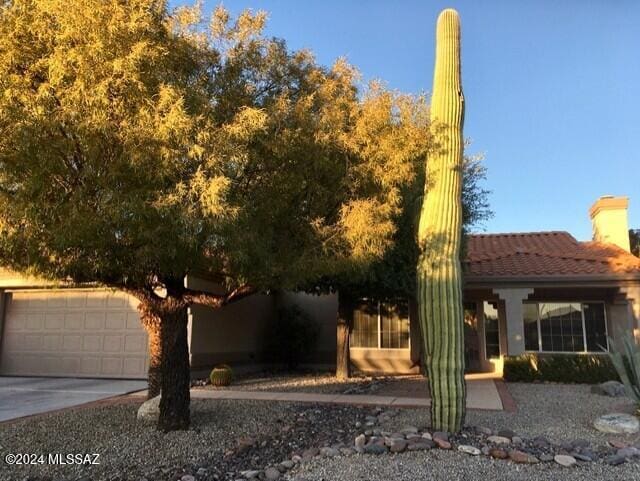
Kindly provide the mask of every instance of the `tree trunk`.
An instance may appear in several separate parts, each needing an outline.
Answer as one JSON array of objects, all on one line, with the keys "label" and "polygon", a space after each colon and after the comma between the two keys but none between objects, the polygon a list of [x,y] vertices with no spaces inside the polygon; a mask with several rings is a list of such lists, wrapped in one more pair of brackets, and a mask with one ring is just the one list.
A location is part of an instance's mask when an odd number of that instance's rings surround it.
[{"label": "tree trunk", "polygon": [[[189,406],[190,402],[190,373],[187,331],[187,303],[179,297],[169,296],[165,298],[156,298],[143,300],[144,306],[140,307],[140,312],[144,312],[147,319],[155,318],[159,327],[153,332],[159,332],[160,382],[161,396],[158,429],[165,432],[188,429],[190,422]],[[158,377],[154,376],[154,384]],[[158,373],[156,368],[153,373]]]},{"label": "tree trunk", "polygon": [[338,306],[337,329],[337,347],[336,370],[336,378],[342,380],[350,377],[350,362],[349,339],[350,331],[352,327],[353,313],[353,301],[345,295],[339,294]]},{"label": "tree trunk", "polygon": [[162,356],[161,327],[161,319],[150,308],[149,304],[141,302],[138,307],[140,314],[141,321],[145,328],[148,334],[149,357],[148,380],[148,388],[147,399],[153,398],[159,395],[161,391],[161,364]]}]

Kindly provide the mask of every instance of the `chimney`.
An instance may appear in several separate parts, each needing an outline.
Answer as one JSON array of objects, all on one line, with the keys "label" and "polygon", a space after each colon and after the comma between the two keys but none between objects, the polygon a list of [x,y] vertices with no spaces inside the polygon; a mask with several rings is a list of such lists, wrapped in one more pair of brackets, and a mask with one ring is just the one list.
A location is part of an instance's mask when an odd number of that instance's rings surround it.
[{"label": "chimney", "polygon": [[628,204],[628,197],[620,196],[605,195],[600,197],[591,207],[589,211],[593,229],[593,240],[601,242],[614,244],[628,252],[630,251],[628,220],[627,210]]}]

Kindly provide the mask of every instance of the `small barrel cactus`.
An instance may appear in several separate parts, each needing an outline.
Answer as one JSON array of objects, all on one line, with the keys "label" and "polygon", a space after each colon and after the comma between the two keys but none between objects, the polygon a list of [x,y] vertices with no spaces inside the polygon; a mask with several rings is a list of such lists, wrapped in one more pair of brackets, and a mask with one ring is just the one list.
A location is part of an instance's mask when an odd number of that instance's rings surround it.
[{"label": "small barrel cactus", "polygon": [[225,364],[221,364],[214,367],[210,375],[210,381],[213,386],[227,386],[231,384],[233,377],[233,372],[230,366]]}]

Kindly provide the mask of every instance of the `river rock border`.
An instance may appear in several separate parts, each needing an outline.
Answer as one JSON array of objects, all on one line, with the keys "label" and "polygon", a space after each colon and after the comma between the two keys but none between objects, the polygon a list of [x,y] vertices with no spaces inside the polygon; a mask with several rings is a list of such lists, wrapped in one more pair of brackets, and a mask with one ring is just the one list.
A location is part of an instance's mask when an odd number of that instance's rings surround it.
[{"label": "river rock border", "polygon": [[[299,464],[318,457],[331,458],[341,456],[376,455],[394,455],[398,453],[436,449],[443,450],[455,450],[470,456],[481,456],[523,464],[554,463],[567,469],[587,463],[598,463],[615,466],[631,461],[640,459],[640,449],[618,440],[611,440],[606,444],[596,445],[587,440],[579,439],[568,442],[555,442],[543,436],[528,437],[508,429],[493,430],[482,426],[466,427],[456,435],[408,426],[391,431],[380,428],[379,423],[390,419],[393,415],[392,411],[386,412],[381,408],[376,408],[373,414],[365,417],[365,422],[358,422],[356,426],[366,428],[356,436],[352,445],[340,443],[329,446],[321,446],[309,448],[277,464],[266,466],[261,470],[247,470],[238,472],[239,480],[249,479],[275,481]],[[181,481],[193,481],[184,477]]]}]

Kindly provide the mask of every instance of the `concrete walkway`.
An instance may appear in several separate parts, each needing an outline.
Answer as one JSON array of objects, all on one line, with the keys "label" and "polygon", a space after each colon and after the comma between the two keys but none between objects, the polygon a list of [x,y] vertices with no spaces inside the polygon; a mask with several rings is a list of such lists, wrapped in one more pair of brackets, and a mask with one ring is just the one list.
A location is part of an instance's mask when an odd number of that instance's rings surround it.
[{"label": "concrete walkway", "polygon": [[[357,394],[333,394],[259,391],[220,390],[196,388],[191,390],[191,397],[198,399],[225,399],[306,402],[319,403],[350,404],[403,407],[430,407],[430,399],[425,397],[410,397]],[[467,409],[503,410],[503,404],[493,379],[467,379]]]}]

